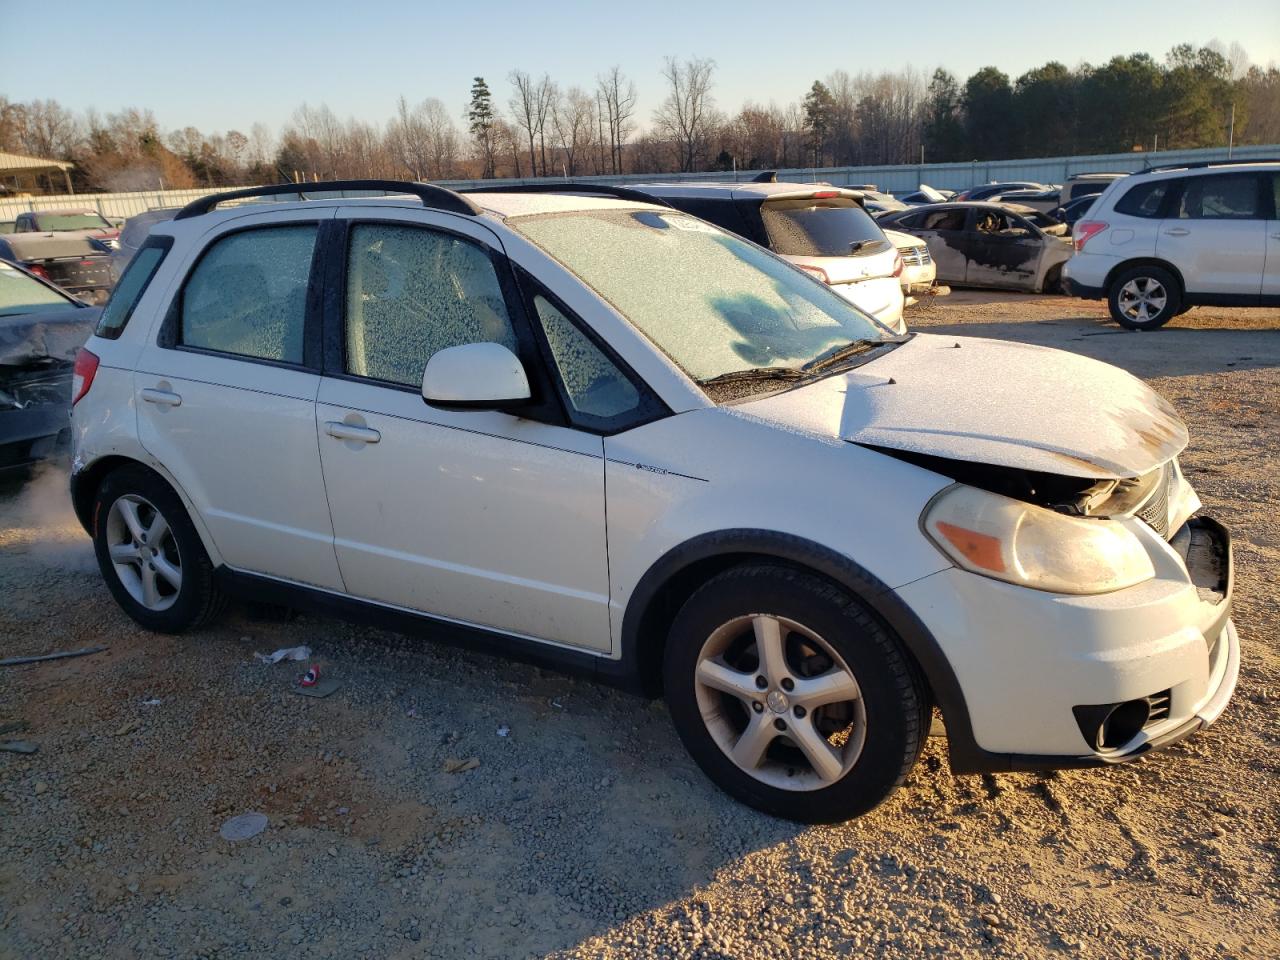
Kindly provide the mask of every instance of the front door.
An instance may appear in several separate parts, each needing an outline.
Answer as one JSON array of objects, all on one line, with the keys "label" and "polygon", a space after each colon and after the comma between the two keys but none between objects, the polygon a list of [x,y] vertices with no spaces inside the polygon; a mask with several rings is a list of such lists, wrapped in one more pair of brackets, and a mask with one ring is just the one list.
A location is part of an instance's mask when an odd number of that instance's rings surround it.
[{"label": "front door", "polygon": [[427,359],[442,348],[488,340],[509,346],[530,369],[539,360],[511,273],[494,235],[475,221],[437,212],[395,211],[396,220],[368,220],[369,210],[352,208],[338,214],[352,217],[344,255],[345,301],[336,317],[316,410],[320,450],[335,536],[335,548],[347,591],[355,596],[518,635],[603,651],[610,647],[602,437],[541,418],[534,408],[525,415],[488,410],[447,410],[425,404],[420,390]]},{"label": "front door", "polygon": [[168,315],[142,352],[134,378],[139,435],[144,448],[162,464],[193,503],[224,562],[231,567],[331,589],[341,588],[316,440],[314,410],[319,381],[319,340],[307,334],[309,324],[318,332],[318,297],[308,296],[319,227],[325,213],[278,215],[274,222],[239,231],[225,223],[188,270]]},{"label": "front door", "polygon": [[968,245],[969,251],[966,281],[970,285],[1010,289],[1033,290],[1045,241],[1033,227],[1016,214],[996,208],[980,209],[975,210]]}]

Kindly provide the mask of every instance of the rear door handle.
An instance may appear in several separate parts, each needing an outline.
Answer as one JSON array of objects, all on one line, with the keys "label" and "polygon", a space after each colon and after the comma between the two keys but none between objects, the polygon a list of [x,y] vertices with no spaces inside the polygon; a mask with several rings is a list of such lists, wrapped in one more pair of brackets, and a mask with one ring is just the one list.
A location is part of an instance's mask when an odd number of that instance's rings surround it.
[{"label": "rear door handle", "polygon": [[1183,228],[1173,228],[1164,231],[1165,234],[1171,236],[1186,236],[1191,232],[1187,229]]},{"label": "rear door handle", "polygon": [[324,424],[327,435],[336,439],[354,441],[364,443],[376,443],[380,441],[381,435],[379,431],[373,428],[363,427],[337,421],[329,421]]},{"label": "rear door handle", "polygon": [[182,397],[178,394],[168,390],[152,388],[144,388],[141,392],[141,396],[144,401],[150,403],[173,407],[180,406],[182,402]]}]

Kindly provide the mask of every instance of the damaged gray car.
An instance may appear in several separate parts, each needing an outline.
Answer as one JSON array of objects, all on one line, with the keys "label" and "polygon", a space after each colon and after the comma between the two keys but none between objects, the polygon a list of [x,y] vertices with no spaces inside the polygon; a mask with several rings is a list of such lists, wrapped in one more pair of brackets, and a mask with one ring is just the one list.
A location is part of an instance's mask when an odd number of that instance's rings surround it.
[{"label": "damaged gray car", "polygon": [[69,415],[75,354],[91,333],[102,310],[87,305],[21,267],[0,260],[0,473],[22,468],[66,449],[69,438]]},{"label": "damaged gray car", "polygon": [[891,212],[876,218],[881,227],[908,233],[925,241],[937,267],[937,281],[941,284],[1052,293],[1062,290],[1061,269],[1073,252],[1069,228],[1031,207],[991,202],[954,202],[915,207],[901,212]]}]

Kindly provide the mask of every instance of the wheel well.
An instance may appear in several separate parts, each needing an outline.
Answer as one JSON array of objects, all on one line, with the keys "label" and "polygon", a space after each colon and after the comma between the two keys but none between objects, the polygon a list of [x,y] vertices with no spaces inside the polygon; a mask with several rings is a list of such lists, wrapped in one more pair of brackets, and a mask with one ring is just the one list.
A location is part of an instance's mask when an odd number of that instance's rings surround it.
[{"label": "wheel well", "polygon": [[[637,678],[642,692],[649,696],[661,696],[663,687],[663,661],[672,623],[685,602],[704,584],[721,573],[734,567],[751,564],[765,564],[803,572],[823,580],[848,593],[848,585],[827,573],[806,563],[764,552],[742,551],[713,555],[693,562],[681,568],[666,579],[649,600],[640,618],[634,635]],[[936,703],[927,675],[916,660],[915,653],[904,644],[903,649],[915,670],[930,703]],[[897,632],[874,607],[868,604],[872,613],[891,634]]]},{"label": "wheel well", "polygon": [[117,469],[126,466],[135,466],[150,469],[140,462],[126,456],[106,456],[95,461],[79,473],[73,474],[71,482],[71,495],[74,511],[83,528],[93,537],[94,531],[94,523],[93,510],[97,491],[106,477]]},{"label": "wheel well", "polygon": [[1184,294],[1186,289],[1184,279],[1176,267],[1170,263],[1157,258],[1147,257],[1145,258],[1136,258],[1123,262],[1110,270],[1105,280],[1103,288],[1107,296],[1109,296],[1112,284],[1117,277],[1124,272],[1133,268],[1143,266],[1151,266],[1158,267],[1170,273],[1175,279],[1179,287],[1179,295]]}]

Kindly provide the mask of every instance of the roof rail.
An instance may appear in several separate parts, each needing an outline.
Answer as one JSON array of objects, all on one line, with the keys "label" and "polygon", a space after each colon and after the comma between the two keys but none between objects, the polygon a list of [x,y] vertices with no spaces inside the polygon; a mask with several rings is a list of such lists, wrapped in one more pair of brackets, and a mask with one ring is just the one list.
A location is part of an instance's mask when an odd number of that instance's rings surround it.
[{"label": "roof rail", "polygon": [[777,182],[777,170],[767,170],[751,178],[744,182],[751,183],[773,183]]},{"label": "roof rail", "polygon": [[499,184],[488,186],[466,188],[461,193],[466,194],[507,193],[575,193],[596,194],[620,199],[666,206],[672,206],[660,198],[632,188],[603,184],[566,181],[564,182],[547,182],[505,185]]},{"label": "roof rail", "polygon": [[1158,172],[1183,169],[1201,169],[1218,166],[1275,163],[1280,163],[1280,159],[1274,158],[1250,158],[1241,159],[1223,159],[1202,161],[1186,163],[1173,163],[1146,167],[1143,172]]},{"label": "roof rail", "polygon": [[261,197],[296,195],[299,200],[306,200],[308,194],[344,191],[384,191],[390,194],[405,194],[418,197],[425,207],[471,216],[480,215],[483,210],[456,192],[428,183],[374,179],[322,181],[307,183],[284,183],[208,195],[184,206],[173,219],[180,220],[199,216],[209,212],[220,204],[228,201]]}]

